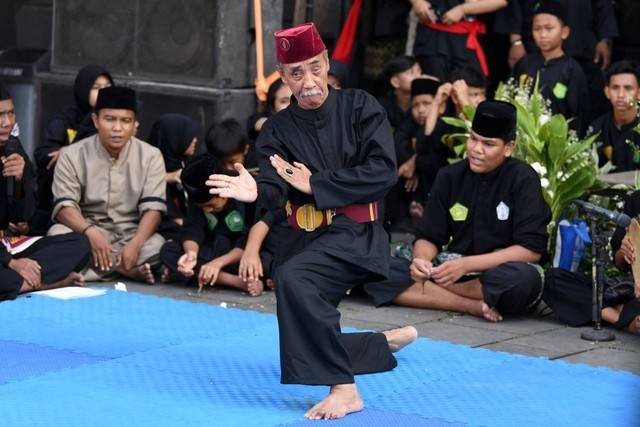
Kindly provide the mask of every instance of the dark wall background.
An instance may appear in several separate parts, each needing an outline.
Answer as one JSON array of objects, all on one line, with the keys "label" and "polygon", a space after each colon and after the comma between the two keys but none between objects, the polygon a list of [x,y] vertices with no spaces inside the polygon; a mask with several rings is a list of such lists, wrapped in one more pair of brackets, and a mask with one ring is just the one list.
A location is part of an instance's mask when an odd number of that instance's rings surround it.
[{"label": "dark wall background", "polygon": [[[216,0],[0,0],[0,72],[0,76],[10,87],[16,101],[22,141],[30,152],[40,143],[47,122],[53,114],[65,108],[72,102],[72,86],[76,73],[82,66],[92,63],[104,64],[114,76],[117,84],[130,86],[137,90],[142,106],[139,119],[141,123],[139,135],[145,138],[154,120],[163,113],[181,112],[199,121],[203,129],[220,120],[233,117],[244,123],[257,106],[253,83],[255,76],[255,33],[252,1]],[[275,57],[271,34],[282,26],[284,0],[263,0],[264,53],[266,73],[275,69]],[[42,49],[42,55],[38,55],[33,49]]]}]

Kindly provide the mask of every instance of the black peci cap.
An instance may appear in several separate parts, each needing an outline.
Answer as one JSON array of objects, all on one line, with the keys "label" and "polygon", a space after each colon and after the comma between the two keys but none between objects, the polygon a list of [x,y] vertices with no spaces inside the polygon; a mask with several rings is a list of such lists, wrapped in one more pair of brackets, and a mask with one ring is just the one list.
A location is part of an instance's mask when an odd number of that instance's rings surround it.
[{"label": "black peci cap", "polygon": [[514,140],[516,135],[517,119],[517,112],[515,107],[511,104],[503,101],[488,100],[480,103],[476,110],[472,125],[472,131],[485,138],[498,138],[502,139],[506,142]]}]

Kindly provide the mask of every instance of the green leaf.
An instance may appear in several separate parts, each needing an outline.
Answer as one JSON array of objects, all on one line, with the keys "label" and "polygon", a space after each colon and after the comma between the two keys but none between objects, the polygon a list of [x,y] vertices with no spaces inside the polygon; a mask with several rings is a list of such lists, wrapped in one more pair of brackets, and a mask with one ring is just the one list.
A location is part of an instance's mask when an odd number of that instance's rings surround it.
[{"label": "green leaf", "polygon": [[537,73],[535,80],[532,94],[531,99],[531,115],[533,119],[536,126],[539,126],[541,113],[540,97],[539,86],[539,73]]},{"label": "green leaf", "polygon": [[462,109],[462,113],[469,122],[470,123],[473,121],[475,114],[476,109],[469,105],[465,105]]},{"label": "green leaf", "polygon": [[470,125],[464,120],[458,118],[452,117],[442,117],[441,119],[446,123],[452,126],[453,126],[467,130],[471,129],[470,128]]}]

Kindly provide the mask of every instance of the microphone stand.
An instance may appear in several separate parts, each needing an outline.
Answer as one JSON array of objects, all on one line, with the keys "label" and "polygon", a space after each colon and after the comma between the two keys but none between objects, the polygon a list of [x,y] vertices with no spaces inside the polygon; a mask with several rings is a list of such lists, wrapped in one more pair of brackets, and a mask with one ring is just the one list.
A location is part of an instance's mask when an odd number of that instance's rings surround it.
[{"label": "microphone stand", "polygon": [[587,330],[581,333],[581,338],[588,341],[601,342],[611,341],[615,340],[615,334],[608,330],[603,329],[601,323],[601,314],[603,302],[603,287],[605,275],[605,270],[610,261],[607,249],[609,238],[611,233],[606,231],[602,228],[594,214],[587,213],[592,234],[592,280],[593,284],[592,303],[592,318],[594,325],[593,330]]}]

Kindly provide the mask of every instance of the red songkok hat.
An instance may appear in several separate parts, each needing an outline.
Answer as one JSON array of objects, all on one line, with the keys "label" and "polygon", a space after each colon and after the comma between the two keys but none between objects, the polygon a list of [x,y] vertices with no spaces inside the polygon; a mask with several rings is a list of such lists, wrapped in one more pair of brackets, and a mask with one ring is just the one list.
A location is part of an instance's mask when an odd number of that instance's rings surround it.
[{"label": "red songkok hat", "polygon": [[274,35],[276,46],[276,53],[278,62],[282,64],[289,64],[303,61],[313,57],[323,52],[326,48],[314,23],[306,23],[295,27],[278,31]]}]

